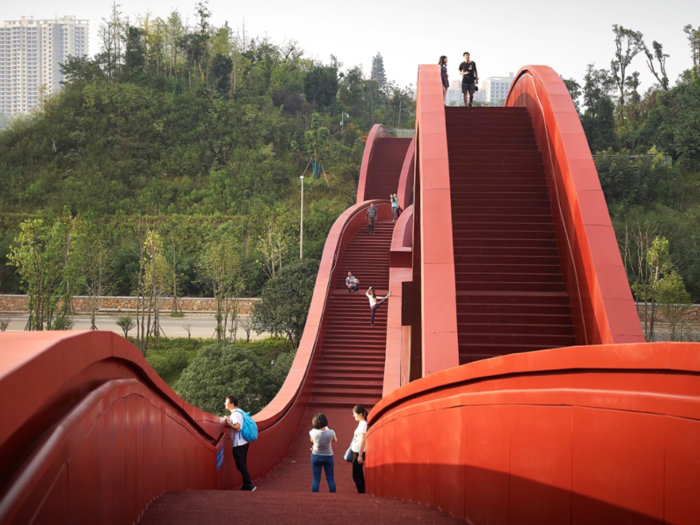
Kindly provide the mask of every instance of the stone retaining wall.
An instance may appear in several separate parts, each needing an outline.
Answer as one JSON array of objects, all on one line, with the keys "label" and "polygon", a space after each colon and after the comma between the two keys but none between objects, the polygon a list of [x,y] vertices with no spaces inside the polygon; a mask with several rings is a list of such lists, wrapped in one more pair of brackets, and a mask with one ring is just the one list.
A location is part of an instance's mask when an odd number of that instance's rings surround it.
[{"label": "stone retaining wall", "polygon": [[[123,312],[135,312],[136,306],[134,297],[99,297],[99,314],[113,314]],[[214,298],[179,298],[177,302],[178,310],[187,313],[212,313],[216,311],[216,303]],[[0,312],[11,313],[28,313],[28,297],[24,295],[0,295]],[[77,296],[72,299],[74,314],[90,314],[88,297]],[[258,298],[238,298],[238,314],[250,314],[254,303],[261,300]],[[174,311],[173,298],[164,298],[162,311],[169,312]]]}]

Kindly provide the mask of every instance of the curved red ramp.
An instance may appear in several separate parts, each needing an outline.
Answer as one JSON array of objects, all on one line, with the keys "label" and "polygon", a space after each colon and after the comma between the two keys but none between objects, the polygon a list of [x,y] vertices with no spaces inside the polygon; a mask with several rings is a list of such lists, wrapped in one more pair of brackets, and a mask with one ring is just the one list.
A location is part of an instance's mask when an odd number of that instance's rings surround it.
[{"label": "curved red ramp", "polygon": [[431,375],[389,394],[370,414],[367,473],[370,490],[376,495],[396,497],[436,506],[472,523],[615,524],[625,523],[693,525],[700,513],[695,487],[700,483],[700,344],[656,343],[650,344],[598,345],[517,354],[473,363]]},{"label": "curved red ramp", "polygon": [[[239,487],[240,477],[232,463],[229,438],[220,419],[184,403],[152,370],[135,347],[115,334],[95,332],[0,333],[0,344],[5,352],[0,361],[0,391],[3,399],[18,398],[18,403],[3,406],[0,439],[0,523],[45,523],[60,516],[70,523],[131,523],[151,500],[166,491]],[[370,408],[382,398],[386,329],[386,308],[379,310],[374,328],[369,326],[369,309],[363,291],[371,284],[381,293],[388,291],[390,247],[393,229],[390,206],[386,200],[367,200],[348,209],[338,219],[329,234],[320,265],[307,324],[292,368],[278,396],[255,417],[261,434],[249,459],[249,469],[254,479],[262,478],[298,450],[309,450],[299,440],[316,409],[339,415],[333,424],[345,442],[351,435],[353,422],[346,409],[360,402]],[[349,296],[343,281],[349,269],[362,279],[362,292]],[[378,207],[376,234],[367,233],[366,210],[371,203]],[[370,172],[375,183],[388,174],[364,165],[361,180],[367,181]],[[285,461],[286,472],[269,482],[272,487],[282,485],[296,461]],[[393,173],[393,181],[398,181],[405,150]],[[372,165],[377,169],[385,152],[375,152]]]}]

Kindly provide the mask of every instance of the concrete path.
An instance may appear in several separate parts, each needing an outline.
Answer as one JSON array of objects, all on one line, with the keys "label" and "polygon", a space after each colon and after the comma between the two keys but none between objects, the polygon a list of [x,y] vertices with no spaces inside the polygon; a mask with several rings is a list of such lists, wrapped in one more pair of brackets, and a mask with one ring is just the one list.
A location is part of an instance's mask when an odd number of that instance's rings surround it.
[{"label": "concrete path", "polygon": [[[186,314],[185,317],[178,318],[166,317],[161,318],[161,326],[166,337],[188,337],[188,333],[185,327],[189,327],[191,338],[214,338],[216,323],[213,314]],[[28,315],[10,314],[0,314],[0,321],[9,320],[8,331],[23,331],[27,323]],[[98,316],[96,322],[97,328],[101,330],[108,330],[123,335],[122,329],[116,324],[118,316]],[[76,315],[71,317],[75,324],[72,329],[81,330],[88,330],[90,326],[90,317],[85,315]],[[265,332],[258,334],[252,330],[250,336],[251,340],[266,338],[271,335]],[[237,338],[245,340],[246,334],[244,330],[239,327],[237,333]],[[134,335],[133,329],[130,335]]]}]

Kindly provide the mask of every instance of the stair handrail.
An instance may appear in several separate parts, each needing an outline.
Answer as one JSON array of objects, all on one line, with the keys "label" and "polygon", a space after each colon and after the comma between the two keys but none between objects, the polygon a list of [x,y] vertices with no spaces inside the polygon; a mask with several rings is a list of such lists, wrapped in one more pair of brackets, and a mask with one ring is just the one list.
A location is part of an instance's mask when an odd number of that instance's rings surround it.
[{"label": "stair handrail", "polygon": [[361,203],[365,201],[365,197],[367,181],[369,174],[369,167],[374,153],[375,141],[377,139],[386,137],[386,130],[382,124],[375,124],[371,129],[365,144],[359,178],[356,199],[356,203]]},{"label": "stair handrail", "polygon": [[[322,328],[326,315],[326,305],[335,284],[336,273],[340,252],[350,240],[345,238],[349,227],[373,202],[378,209],[378,215],[390,217],[390,201],[381,199],[375,199],[362,202],[354,205],[347,209],[336,221],[327,239],[311,304],[307,321],[297,353],[289,373],[279,392],[267,406],[254,416],[261,433],[279,423],[290,411],[301,393],[305,383],[309,377],[314,361],[316,350],[323,332]],[[330,266],[322,294],[317,290],[322,269],[325,264]],[[308,354],[299,353],[302,346],[310,348]],[[332,242],[333,247],[332,256],[328,257],[326,252],[330,247]],[[333,230],[340,224],[339,232],[334,235]],[[307,337],[314,337],[311,343],[306,343]],[[312,319],[312,315],[316,315],[318,320]]]},{"label": "stair handrail", "polygon": [[[567,280],[569,295],[575,290],[580,315],[574,315],[574,323],[580,323],[576,330],[577,344],[643,342],[644,338],[623,265],[598,176],[579,117],[567,88],[559,76],[548,66],[525,66],[517,74],[511,86],[505,103],[505,107],[524,106],[529,110],[537,136],[538,124],[542,125],[550,164],[545,167],[554,185],[550,192],[554,194],[571,264],[562,264]],[[563,208],[561,191],[566,192],[569,187],[567,206],[574,205],[574,209],[569,209],[569,222]],[[570,228],[575,230],[579,250],[574,250]],[[570,153],[577,157],[575,167],[569,157]],[[532,93],[536,104],[536,111],[531,107]],[[524,80],[531,80],[531,94]],[[567,267],[573,272],[573,290],[571,275],[566,272]],[[584,192],[587,198],[582,202],[579,194]],[[581,293],[582,278],[587,289]],[[595,245],[589,242],[590,235],[596,239]],[[594,228],[608,230],[596,232]],[[556,138],[554,152],[552,141]],[[592,283],[587,279],[590,273]],[[556,166],[555,159],[561,160]],[[601,287],[601,279],[606,281]]]}]

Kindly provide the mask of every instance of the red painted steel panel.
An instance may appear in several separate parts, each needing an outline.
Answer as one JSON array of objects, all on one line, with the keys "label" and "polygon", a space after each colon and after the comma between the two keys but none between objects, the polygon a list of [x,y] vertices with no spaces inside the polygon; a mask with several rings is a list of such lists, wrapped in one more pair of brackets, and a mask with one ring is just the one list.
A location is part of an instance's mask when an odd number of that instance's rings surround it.
[{"label": "red painted steel panel", "polygon": [[499,406],[469,406],[464,409],[466,413],[466,440],[465,449],[466,481],[463,493],[465,497],[464,505],[450,509],[456,516],[467,516],[475,523],[490,525],[508,523],[509,512],[510,486],[511,408],[508,404]]},{"label": "red painted steel panel", "polygon": [[372,157],[373,149],[375,145],[375,139],[386,137],[386,132],[384,126],[380,124],[375,124],[369,132],[365,145],[358,184],[356,204],[360,204],[366,200],[365,195],[365,191],[367,184],[367,179],[370,161]]},{"label": "red painted steel panel", "polygon": [[527,525],[533,523],[544,525],[566,523],[571,515],[571,501],[572,459],[571,455],[572,411],[569,407],[523,406],[513,410],[511,422],[510,501],[510,523]]},{"label": "red painted steel panel", "polygon": [[574,409],[573,456],[573,523],[657,523],[663,521],[664,493],[664,416],[599,410],[578,407]]},{"label": "red painted steel panel", "polygon": [[412,204],[413,200],[414,175],[415,171],[415,138],[411,140],[411,141],[406,153],[406,157],[400,175],[397,193],[400,207],[405,210]]},{"label": "red painted steel panel", "polygon": [[[426,492],[411,485],[418,475],[423,483],[439,487],[448,476],[455,488],[451,495],[436,490],[428,502],[476,523],[666,523],[694,524],[699,512],[695,488],[700,478],[700,344],[675,343],[638,344],[574,347],[506,356],[457,367],[417,380],[389,394],[375,407],[369,417],[368,450],[374,458],[367,465],[369,490],[384,495],[424,501]],[[459,476],[449,476],[445,458],[457,458],[465,468],[465,485],[459,485]],[[430,448],[425,446],[424,428],[442,429]],[[467,437],[455,440],[460,411]],[[407,441],[398,446],[397,435]]]},{"label": "red painted steel panel", "polygon": [[420,285],[422,294],[421,311],[422,377],[459,365],[457,341],[456,290],[455,284],[448,154],[444,107],[444,97],[439,79],[440,71],[437,65],[420,65],[418,75],[416,122],[416,143],[417,159],[416,171],[421,180],[418,185],[420,193],[420,216],[415,217],[421,227],[414,234],[420,235],[420,251],[418,255],[421,279]]},{"label": "red painted steel panel", "polygon": [[[0,344],[4,352],[0,359],[0,392],[4,399],[17,399],[17,403],[2,405],[0,440],[0,458],[11,489],[0,498],[0,522],[28,523],[27,512],[39,509],[41,516],[53,516],[58,510],[81,521],[83,516],[93,516],[96,507],[101,515],[94,522],[131,523],[150,500],[165,491],[198,488],[225,488],[240,485],[240,476],[234,466],[230,450],[231,444],[219,418],[205,413],[183,402],[155,373],[135,347],[115,334],[96,332],[9,333],[0,333]],[[256,417],[261,433],[248,464],[254,479],[266,474],[284,458],[296,434],[307,403],[315,371],[315,344],[324,324],[323,311],[335,274],[335,262],[353,235],[363,227],[369,201],[349,208],[338,220],[329,234],[320,268],[306,329],[289,375],[278,396]],[[391,217],[389,202],[371,201],[378,205],[380,221]],[[216,473],[216,452],[225,446],[224,467]],[[76,493],[96,503],[80,508],[75,502]],[[22,464],[13,464],[13,458],[31,454]],[[95,441],[102,452],[95,457]]]},{"label": "red painted steel panel", "polygon": [[689,489],[700,487],[700,424],[696,421],[671,417],[667,417],[665,421],[664,494],[664,518],[667,523],[680,524],[689,524],[697,521],[700,514],[700,500],[697,496],[697,491]]},{"label": "red painted steel panel", "polygon": [[553,70],[545,66],[527,66],[521,69],[512,85],[505,106],[525,106],[530,113],[543,156],[553,208],[561,262],[569,295],[572,299],[573,316],[577,329],[577,343],[582,344],[637,342],[644,341],[607,208],[587,142],[576,111],[563,82]]}]

